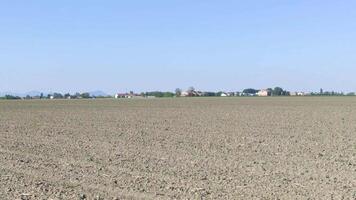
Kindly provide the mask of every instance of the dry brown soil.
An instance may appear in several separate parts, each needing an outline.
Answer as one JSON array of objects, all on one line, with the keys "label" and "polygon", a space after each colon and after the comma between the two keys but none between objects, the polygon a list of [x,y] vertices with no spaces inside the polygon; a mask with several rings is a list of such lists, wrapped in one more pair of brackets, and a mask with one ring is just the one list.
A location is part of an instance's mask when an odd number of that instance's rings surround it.
[{"label": "dry brown soil", "polygon": [[356,98],[338,97],[330,98],[310,97],[294,98],[194,98],[131,100],[62,100],[0,101],[0,199],[250,199],[356,199]]}]

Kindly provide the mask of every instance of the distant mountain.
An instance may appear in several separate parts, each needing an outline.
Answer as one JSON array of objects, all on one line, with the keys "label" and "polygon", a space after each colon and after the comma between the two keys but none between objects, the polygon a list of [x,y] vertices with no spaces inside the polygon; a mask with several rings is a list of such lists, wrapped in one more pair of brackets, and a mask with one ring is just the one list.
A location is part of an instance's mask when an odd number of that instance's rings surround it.
[{"label": "distant mountain", "polygon": [[94,91],[88,93],[92,96],[108,96],[108,94],[102,91],[98,90],[99,91]]}]

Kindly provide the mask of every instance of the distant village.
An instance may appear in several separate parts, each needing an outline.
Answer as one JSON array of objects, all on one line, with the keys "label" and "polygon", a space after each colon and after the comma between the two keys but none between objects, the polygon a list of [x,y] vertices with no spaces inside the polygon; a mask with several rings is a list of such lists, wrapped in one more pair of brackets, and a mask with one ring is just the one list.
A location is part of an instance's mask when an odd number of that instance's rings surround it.
[{"label": "distant village", "polygon": [[86,99],[107,98],[124,99],[139,98],[162,98],[185,97],[258,97],[281,96],[355,96],[355,92],[347,93],[331,91],[325,91],[321,89],[317,92],[309,92],[297,91],[293,92],[287,91],[280,87],[271,88],[263,89],[257,89],[249,88],[242,91],[230,92],[221,91],[217,92],[213,92],[196,90],[193,86],[185,90],[177,88],[174,92],[163,92],[159,91],[147,92],[136,93],[132,91],[124,93],[117,93],[113,95],[105,95],[103,94],[97,95],[86,92],[82,93],[77,93],[73,94],[67,93],[66,94],[56,93],[47,94],[45,95],[42,93],[35,95],[31,95],[19,96],[7,94],[0,98],[1,99],[62,99]]},{"label": "distant village", "polygon": [[257,97],[280,96],[355,96],[355,93],[348,93],[346,94],[342,92],[326,91],[324,92],[321,88],[319,92],[307,92],[297,91],[293,92],[287,91],[280,87],[271,88],[263,89],[257,89],[249,88],[242,91],[232,92],[218,91],[220,92],[212,92],[195,90],[195,87],[191,87],[186,90],[182,90],[178,88],[174,92],[152,92],[140,93],[140,94],[132,92],[128,93],[121,93],[115,94],[114,98],[145,98],[168,97]]}]

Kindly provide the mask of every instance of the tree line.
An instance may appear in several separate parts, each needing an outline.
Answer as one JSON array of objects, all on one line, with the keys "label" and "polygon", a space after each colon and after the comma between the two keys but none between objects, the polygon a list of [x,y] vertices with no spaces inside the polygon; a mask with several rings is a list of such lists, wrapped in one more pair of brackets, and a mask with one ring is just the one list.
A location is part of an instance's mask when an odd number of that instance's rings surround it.
[{"label": "tree line", "polygon": [[[1,99],[15,100],[18,99],[79,99],[102,98],[114,98],[110,95],[106,96],[94,96],[87,92],[80,93],[78,92],[74,94],[66,93],[64,94],[56,92],[55,93],[47,94],[41,93],[40,95],[32,96],[27,95],[26,97],[22,97],[11,95],[6,95],[0,98]],[[222,94],[228,94],[228,96],[255,96],[262,90],[251,88],[247,88],[240,92],[225,92],[221,91],[217,92],[206,91],[202,92],[200,91],[196,91],[194,87],[190,87],[184,92],[191,94],[190,96],[215,97],[219,97],[224,95]],[[133,90],[129,94],[139,96],[146,97],[167,98],[178,97],[183,96],[183,89],[178,88],[173,92],[166,92],[158,91],[142,92],[139,94],[134,94]],[[356,94],[352,92],[346,94],[342,92],[338,92],[330,91],[332,92],[321,90],[318,92],[313,92],[306,94],[312,96],[355,96]],[[281,87],[275,87],[273,88],[267,88],[266,90],[269,96],[290,96],[291,94],[289,91],[285,90]]]},{"label": "tree line", "polygon": [[64,94],[57,92],[45,95],[42,93],[39,95],[32,96],[28,95],[27,95],[24,97],[17,96],[13,95],[6,95],[2,97],[0,97],[0,99],[10,100],[25,99],[82,99],[101,98],[110,98],[113,96],[94,96],[87,92],[81,93],[78,92],[74,94],[66,93]]},{"label": "tree line", "polygon": [[[278,87],[273,88],[275,89],[270,88],[266,89],[269,95],[272,96],[289,96],[290,94],[290,92],[283,89],[284,88]],[[248,94],[255,94],[259,92],[260,90],[255,89],[251,88],[247,88],[249,89],[245,89],[244,88],[243,93]]]}]

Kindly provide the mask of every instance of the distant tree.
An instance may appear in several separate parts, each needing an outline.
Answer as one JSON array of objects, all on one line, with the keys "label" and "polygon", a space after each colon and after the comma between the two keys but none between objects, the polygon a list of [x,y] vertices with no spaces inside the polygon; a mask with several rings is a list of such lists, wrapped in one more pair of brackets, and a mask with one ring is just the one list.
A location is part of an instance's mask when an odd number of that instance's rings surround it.
[{"label": "distant tree", "polygon": [[203,95],[204,96],[210,97],[211,96],[218,96],[217,93],[213,92],[204,92]]},{"label": "distant tree", "polygon": [[4,98],[8,100],[14,100],[21,99],[21,97],[17,96],[9,95],[5,95],[5,97]]},{"label": "distant tree", "polygon": [[86,99],[91,98],[90,94],[86,92],[84,93],[83,93],[79,96],[82,96],[80,97]]},{"label": "distant tree", "polygon": [[324,93],[322,87],[320,90],[320,95],[323,95]]},{"label": "distant tree", "polygon": [[44,98],[44,94],[42,92],[40,95],[40,99],[43,99]]},{"label": "distant tree", "polygon": [[147,92],[146,91],[145,96],[153,96],[158,98],[167,97],[174,97],[175,94],[171,92],[164,92],[158,91],[155,91],[151,92]]},{"label": "distant tree", "polygon": [[55,99],[59,99],[63,98],[63,95],[60,93],[54,93],[53,96]]},{"label": "distant tree", "polygon": [[181,96],[182,90],[180,88],[176,88],[175,90],[175,94],[177,97]]},{"label": "distant tree", "polygon": [[25,99],[31,99],[32,97],[30,95],[26,95]]},{"label": "distant tree", "polygon": [[272,95],[275,96],[280,96],[285,95],[285,91],[280,87],[275,87],[272,92]]},{"label": "distant tree", "polygon": [[113,97],[109,95],[105,96],[99,95],[100,96],[95,96],[95,98],[111,98]]},{"label": "distant tree", "polygon": [[244,88],[243,93],[250,94],[255,94],[260,90],[258,90],[251,88],[247,88],[249,89],[245,89]]},{"label": "distant tree", "polygon": [[173,97],[176,95],[174,93],[170,92],[164,92],[163,97]]},{"label": "distant tree", "polygon": [[77,91],[73,97],[74,98],[80,98],[81,96],[82,95],[78,92]]},{"label": "distant tree", "polygon": [[66,93],[64,96],[65,99],[66,97],[66,99],[70,97],[71,97],[70,93]]},{"label": "distant tree", "polygon": [[188,88],[188,92],[194,92],[195,90],[195,88],[191,86],[191,87]]},{"label": "distant tree", "polygon": [[273,92],[273,90],[274,89],[270,88],[265,89],[267,90],[268,96],[271,96]]}]

